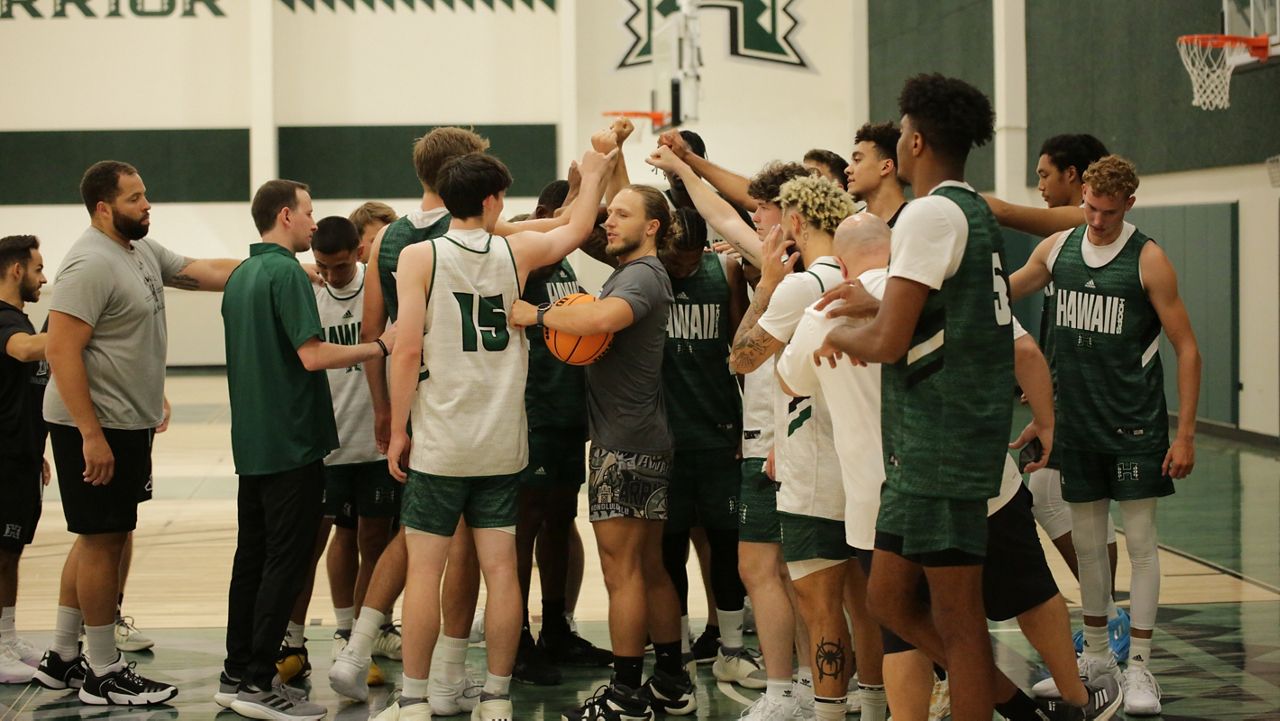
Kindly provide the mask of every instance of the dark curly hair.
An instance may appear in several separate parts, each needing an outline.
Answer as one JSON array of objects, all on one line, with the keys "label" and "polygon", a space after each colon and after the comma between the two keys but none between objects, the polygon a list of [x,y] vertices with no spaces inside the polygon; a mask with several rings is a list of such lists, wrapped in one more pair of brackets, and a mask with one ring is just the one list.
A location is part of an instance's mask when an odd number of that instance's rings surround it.
[{"label": "dark curly hair", "polygon": [[914,129],[941,155],[955,161],[964,161],[972,148],[986,144],[993,138],[995,116],[990,100],[979,90],[962,80],[937,74],[921,74],[908,79],[899,97],[899,110],[905,116],[910,116]]},{"label": "dark curly hair", "polygon": [[809,150],[803,157],[803,160],[822,164],[827,167],[834,177],[834,181],[843,188],[847,187],[845,172],[848,166],[848,161],[833,151],[819,148]]},{"label": "dark curly hair", "polygon": [[1108,150],[1100,140],[1090,134],[1061,134],[1047,139],[1040,148],[1040,155],[1047,155],[1051,164],[1061,172],[1075,166],[1078,176],[1083,176],[1084,171],[1093,163],[1108,154]]},{"label": "dark curly hair", "polygon": [[857,130],[855,135],[854,144],[865,142],[871,142],[876,148],[882,159],[892,160],[897,166],[897,144],[901,136],[901,131],[893,122],[884,122],[882,123],[866,123]]},{"label": "dark curly hair", "polygon": [[809,172],[802,164],[791,162],[775,161],[766,165],[751,180],[746,191],[750,197],[761,202],[776,202],[783,184],[794,178],[808,176]]}]

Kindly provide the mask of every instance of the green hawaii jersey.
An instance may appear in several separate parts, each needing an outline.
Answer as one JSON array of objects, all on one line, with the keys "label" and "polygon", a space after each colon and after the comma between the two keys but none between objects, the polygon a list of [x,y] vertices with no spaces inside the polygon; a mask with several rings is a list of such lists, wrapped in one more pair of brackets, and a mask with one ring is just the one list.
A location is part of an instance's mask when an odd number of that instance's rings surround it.
[{"label": "green hawaii jersey", "polygon": [[729,316],[730,288],[718,253],[704,253],[696,272],[685,278],[670,277],[674,301],[669,312],[662,370],[664,395],[676,450],[737,447],[740,441],[742,410],[740,388],[727,365],[733,333]]},{"label": "green hawaii jersey", "polygon": [[905,356],[893,365],[883,365],[882,431],[886,464],[886,483],[897,491],[925,497],[977,500],[998,495],[1012,419],[1013,385],[1012,313],[1009,302],[1001,232],[986,203],[974,191],[947,185],[932,191],[955,202],[965,214],[969,233],[959,268],[927,297]]},{"label": "green hawaii jersey", "polygon": [[[525,398],[530,432],[546,429],[581,429],[581,438],[586,441],[586,407],[585,368],[561,362],[553,356],[544,341],[542,328],[531,326],[525,329],[529,347],[529,362]],[[533,274],[528,278],[522,299],[536,306],[545,303],[553,303],[561,298],[582,291],[568,259],[561,261],[549,275],[537,277]]]},{"label": "green hawaii jersey", "polygon": [[395,274],[398,266],[399,255],[406,247],[429,239],[441,237],[448,231],[452,216],[446,212],[439,220],[424,228],[418,228],[404,215],[386,227],[381,242],[378,257],[379,279],[388,316],[393,323],[398,317],[398,299]]},{"label": "green hawaii jersey", "polygon": [[1152,240],[1136,229],[1117,256],[1101,268],[1088,267],[1083,258],[1082,245],[1087,226],[1081,226],[1070,233],[1053,265],[1052,274],[1057,297],[1054,325],[1058,389],[1057,422],[1060,447],[1110,453],[1163,452],[1168,446],[1168,420],[1159,343],[1162,325],[1140,281],[1139,260],[1143,246]]}]

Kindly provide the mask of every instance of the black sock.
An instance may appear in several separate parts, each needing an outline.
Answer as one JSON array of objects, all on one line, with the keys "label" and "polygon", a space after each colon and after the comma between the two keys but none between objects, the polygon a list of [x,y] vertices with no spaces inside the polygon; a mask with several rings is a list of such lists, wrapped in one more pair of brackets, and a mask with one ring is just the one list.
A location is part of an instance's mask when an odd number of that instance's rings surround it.
[{"label": "black sock", "polygon": [[708,623],[704,629],[703,635],[708,635],[713,638],[720,638],[720,629],[718,625]]},{"label": "black sock", "polygon": [[1042,710],[1036,703],[1020,690],[1015,690],[1013,696],[1008,700],[995,704],[995,710],[1002,716],[1010,721],[1040,721],[1046,718]]},{"label": "black sock", "polygon": [[683,675],[684,671],[682,660],[681,644],[679,640],[668,643],[654,643],[654,648],[656,660],[655,665],[656,669],[670,675]]},{"label": "black sock", "polygon": [[939,680],[944,681],[947,679],[947,673],[945,669],[935,664],[933,668],[935,674]]},{"label": "black sock", "polygon": [[633,692],[640,688],[643,670],[643,657],[624,657],[615,655],[613,659],[614,679],[615,684],[628,687]]},{"label": "black sock", "polygon": [[550,631],[554,633],[568,633],[569,629],[568,623],[564,616],[566,603],[564,599],[548,599],[544,598],[542,602],[542,628],[544,632]]}]

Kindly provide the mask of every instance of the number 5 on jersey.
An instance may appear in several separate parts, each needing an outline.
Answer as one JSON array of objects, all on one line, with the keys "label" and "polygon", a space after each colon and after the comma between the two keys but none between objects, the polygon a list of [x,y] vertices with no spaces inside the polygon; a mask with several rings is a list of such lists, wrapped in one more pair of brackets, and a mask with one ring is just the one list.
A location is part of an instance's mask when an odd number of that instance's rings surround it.
[{"label": "number 5 on jersey", "polygon": [[475,294],[456,292],[452,293],[459,305],[461,316],[463,352],[476,352],[482,343],[485,350],[494,352],[506,349],[510,338],[503,295],[481,297],[477,305]]}]

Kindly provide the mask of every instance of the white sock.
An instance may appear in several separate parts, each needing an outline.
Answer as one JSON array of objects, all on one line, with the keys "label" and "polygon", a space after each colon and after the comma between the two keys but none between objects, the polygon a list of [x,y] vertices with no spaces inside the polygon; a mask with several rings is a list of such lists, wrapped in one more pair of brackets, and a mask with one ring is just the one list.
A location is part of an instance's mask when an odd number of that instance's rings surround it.
[{"label": "white sock", "polygon": [[112,668],[121,657],[115,645],[115,623],[98,626],[85,626],[86,644],[86,659],[96,675],[101,675],[113,670]]},{"label": "white sock", "polygon": [[887,699],[884,685],[868,685],[858,684],[858,688],[861,705],[861,721],[886,721],[887,715]]},{"label": "white sock", "polygon": [[0,641],[8,642],[16,638],[15,607],[10,606],[0,609]]},{"label": "white sock", "polygon": [[838,698],[826,697],[815,697],[815,718],[821,721],[843,721],[847,712],[847,697],[836,697]]},{"label": "white sock", "polygon": [[428,679],[415,679],[408,676],[402,676],[402,698],[421,699],[426,699],[428,696]]},{"label": "white sock", "polygon": [[806,666],[799,666],[796,675],[796,683],[809,689],[813,689],[813,680],[811,668]]},{"label": "white sock", "polygon": [[373,642],[385,621],[386,615],[375,609],[368,607],[363,607],[353,627],[347,650],[355,654],[362,659],[370,659],[371,655]]},{"label": "white sock", "polygon": [[740,649],[743,645],[743,622],[744,610],[730,611],[717,608],[717,613],[720,624],[720,645],[729,649]]},{"label": "white sock", "polygon": [[1139,638],[1131,635],[1128,662],[1130,666],[1146,666],[1149,660],[1151,652],[1152,639],[1148,638]]},{"label": "white sock", "polygon": [[691,634],[690,621],[689,616],[685,615],[681,617],[681,649],[682,653],[691,653]]},{"label": "white sock", "polygon": [[468,643],[468,638],[453,638],[441,633],[433,652],[430,675],[448,684],[453,685],[460,683],[465,677],[465,661]]},{"label": "white sock", "polygon": [[299,623],[289,622],[287,628],[286,645],[291,648],[297,648],[302,647],[305,643],[305,626]]},{"label": "white sock", "polygon": [[79,656],[80,652],[78,640],[83,622],[83,618],[80,610],[75,608],[59,606],[57,610],[54,634],[51,648],[63,661],[71,661]]},{"label": "white sock", "polygon": [[1111,654],[1108,638],[1108,632],[1106,626],[1098,627],[1087,625],[1083,625],[1084,645],[1084,652],[1095,655],[1106,656]]},{"label": "white sock", "polygon": [[337,622],[337,629],[350,631],[353,625],[355,608],[351,607],[345,608],[334,608]]},{"label": "white sock", "polygon": [[792,683],[790,679],[774,680],[776,679],[767,679],[766,691],[766,695],[776,701],[780,701],[793,696],[792,691]]},{"label": "white sock", "polygon": [[497,676],[491,673],[487,673],[485,683],[483,687],[483,693],[489,696],[498,697],[509,697],[510,691],[511,676]]}]

